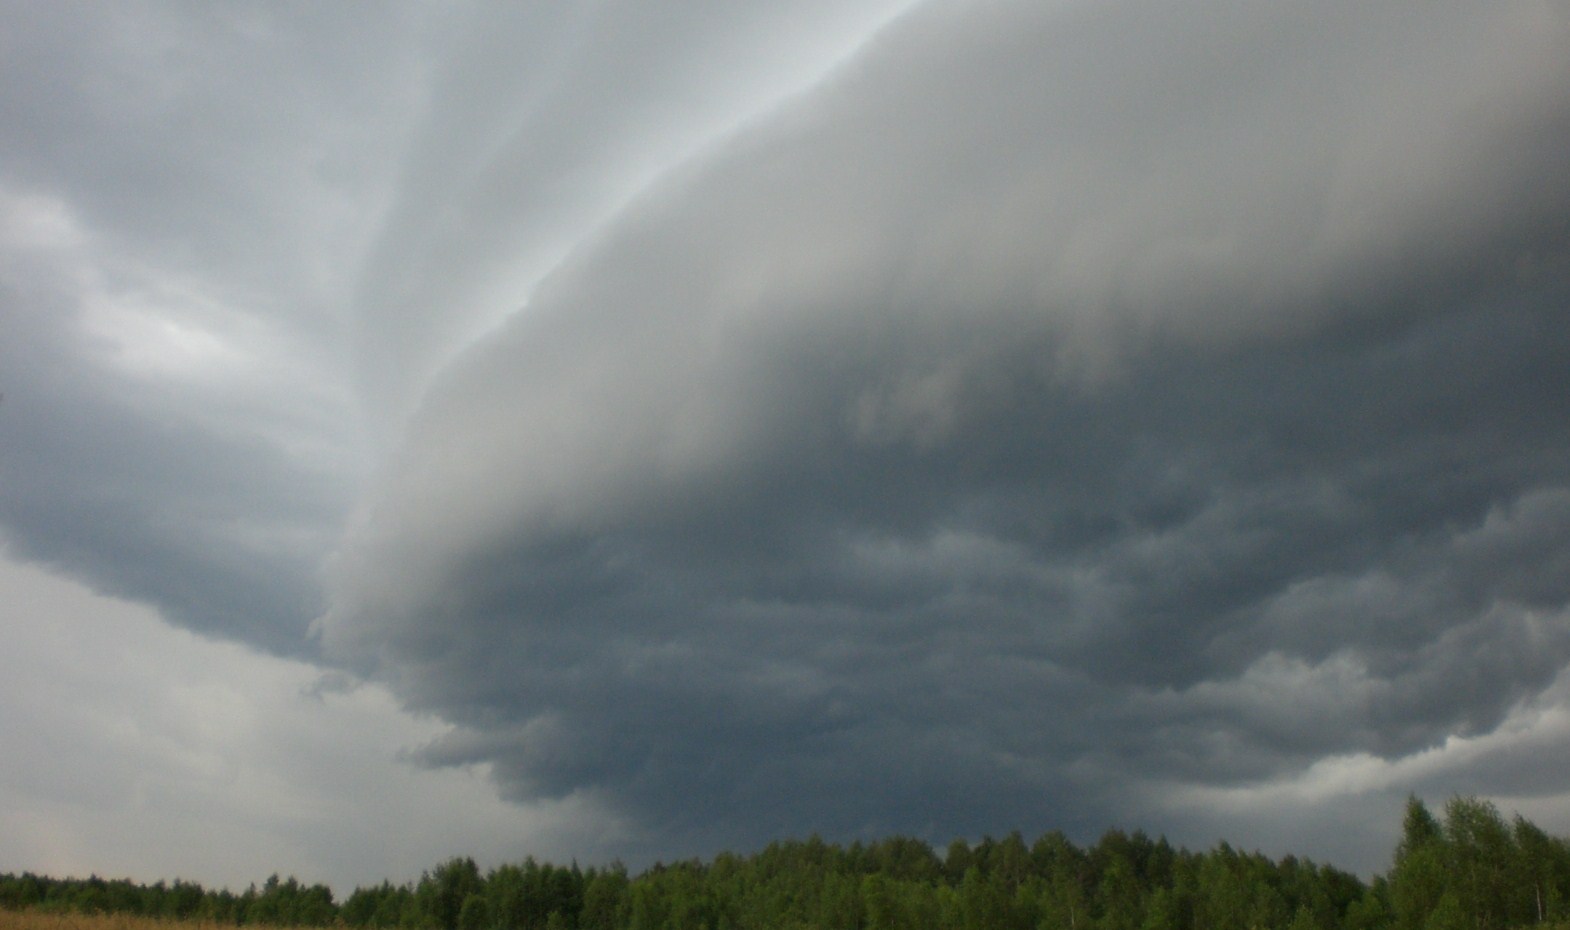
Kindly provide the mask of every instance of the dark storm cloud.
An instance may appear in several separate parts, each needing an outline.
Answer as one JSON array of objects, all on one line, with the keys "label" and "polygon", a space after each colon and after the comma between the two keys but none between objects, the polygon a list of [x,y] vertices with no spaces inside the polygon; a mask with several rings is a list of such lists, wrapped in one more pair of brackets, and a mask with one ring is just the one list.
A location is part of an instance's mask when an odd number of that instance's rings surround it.
[{"label": "dark storm cloud", "polygon": [[757,106],[806,82],[895,8],[892,4],[664,4],[656,14],[635,3],[572,8],[420,6],[287,8],[274,5],[132,2],[87,17],[74,5],[23,6],[0,13],[1,210],[6,338],[5,530],[17,551],[110,591],[156,602],[182,623],[278,648],[309,649],[300,632],[319,609],[319,560],[368,457],[364,449],[420,389],[429,368],[487,318],[497,294],[511,309],[532,279],[650,173]]},{"label": "dark storm cloud", "polygon": [[[6,339],[0,346],[6,393],[0,405],[0,521],[13,554],[78,574],[102,591],[160,605],[171,620],[192,628],[290,653],[305,651],[305,622],[319,603],[314,567],[330,543],[330,528],[349,492],[334,462],[309,462],[299,447],[313,445],[323,409],[333,406],[329,391],[316,394],[317,411],[286,409],[306,391],[269,380],[260,389],[211,384],[200,397],[171,396],[167,387],[112,362],[135,350],[107,334],[81,339],[92,313],[73,291],[73,271],[44,248],[16,249],[0,265],[0,301],[6,309]],[[84,303],[133,298],[101,294]],[[261,389],[280,395],[259,399]]]},{"label": "dark storm cloud", "polygon": [[1564,11],[1538,3],[1374,11],[1345,4],[1049,7],[931,3],[897,23],[817,90],[652,189],[541,284],[526,309],[444,371],[335,562],[323,634],[328,651],[388,679],[409,702],[463,727],[425,754],[433,764],[488,761],[512,797],[596,795],[671,846],[748,842],[779,832],[917,831],[936,836],[1036,825],[1100,826],[1143,784],[1250,785],[1360,752],[1395,758],[1461,735],[1486,733],[1548,687],[1569,658],[1570,473],[1570,188],[1559,165],[1570,134]]},{"label": "dark storm cloud", "polygon": [[[311,650],[302,633],[320,601],[317,566],[346,507],[357,453],[342,360],[347,351],[327,269],[349,257],[356,220],[344,211],[345,200],[374,190],[377,171],[348,172],[344,152],[378,133],[379,111],[365,102],[357,58],[326,48],[352,31],[326,11],[313,21],[285,20],[262,8],[126,4],[85,17],[71,5],[26,6],[5,10],[0,65],[0,310],[3,314],[0,367],[0,524],[13,556],[45,563],[109,593],[156,604],[176,623],[287,653]],[[396,34],[396,17],[357,19],[364,36]]]},{"label": "dark storm cloud", "polygon": [[1570,225],[1570,21],[1551,2],[1439,3],[1413,10],[1352,4],[900,2],[692,3],[319,8],[139,2],[89,16],[61,3],[0,10],[0,528],[9,554],[156,607],[177,624],[280,652],[313,651],[300,632],[314,615],[326,659],[383,681],[411,708],[455,725],[416,756],[432,766],[488,763],[503,794],[612,855],[669,856],[784,834],[914,832],[932,837],[1064,826],[1084,836],[1114,822],[1214,836],[1355,833],[1410,790],[1562,795],[1570,654]]}]

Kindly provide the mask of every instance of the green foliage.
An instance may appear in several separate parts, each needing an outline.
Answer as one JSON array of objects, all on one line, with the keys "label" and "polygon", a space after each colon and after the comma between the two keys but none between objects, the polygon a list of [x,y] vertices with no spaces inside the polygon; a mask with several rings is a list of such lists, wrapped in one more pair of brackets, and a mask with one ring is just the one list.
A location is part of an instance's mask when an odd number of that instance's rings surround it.
[{"label": "green foliage", "polygon": [[1570,845],[1522,819],[1507,823],[1491,803],[1471,798],[1452,798],[1438,819],[1415,797],[1407,805],[1391,871],[1368,884],[1345,872],[1291,856],[1278,861],[1222,843],[1209,852],[1191,853],[1139,832],[1110,831],[1084,850],[1056,831],[1027,844],[1021,834],[951,843],[941,856],[923,841],[902,836],[843,848],[814,837],[771,844],[754,855],[721,854],[712,861],[658,864],[634,878],[619,864],[586,871],[527,860],[482,873],[472,858],[453,858],[408,884],[358,888],[339,906],[326,887],[273,876],[239,895],[179,880],[146,886],[97,878],[59,880],[29,874],[0,876],[0,907],[91,913],[120,913],[237,925],[334,925],[382,930],[744,930],[852,928],[856,930],[1504,930],[1531,925],[1570,930]]},{"label": "green foliage", "polygon": [[1389,878],[1390,900],[1397,930],[1495,930],[1563,919],[1565,895],[1570,891],[1570,847],[1518,817],[1508,826],[1493,803],[1469,797],[1456,797],[1447,802],[1441,824],[1418,799],[1409,799],[1402,840]]},{"label": "green foliage", "polygon": [[1390,875],[1390,894],[1397,930],[1424,930],[1429,916],[1438,906],[1450,879],[1447,873],[1444,832],[1421,800],[1411,796],[1408,801],[1403,826],[1403,835],[1396,852],[1394,867]]},{"label": "green foliage", "polygon": [[623,925],[628,907],[630,883],[625,868],[618,863],[606,870],[596,873],[591,872],[585,885],[582,909],[579,916],[578,926],[583,930],[612,930]]},{"label": "green foliage", "polygon": [[1381,879],[1363,893],[1359,898],[1348,905],[1341,925],[1347,930],[1381,930],[1394,925],[1394,918],[1387,903],[1388,897],[1388,888]]},{"label": "green foliage", "polygon": [[424,874],[415,890],[415,903],[418,915],[418,925],[436,930],[460,930],[460,919],[466,900],[483,894],[484,882],[473,859],[467,858],[454,858],[440,865],[434,871]]},{"label": "green foliage", "polygon": [[385,881],[379,886],[357,888],[342,905],[339,916],[343,922],[351,926],[389,930],[400,925],[403,914],[412,911],[413,892],[409,885],[395,886]]}]

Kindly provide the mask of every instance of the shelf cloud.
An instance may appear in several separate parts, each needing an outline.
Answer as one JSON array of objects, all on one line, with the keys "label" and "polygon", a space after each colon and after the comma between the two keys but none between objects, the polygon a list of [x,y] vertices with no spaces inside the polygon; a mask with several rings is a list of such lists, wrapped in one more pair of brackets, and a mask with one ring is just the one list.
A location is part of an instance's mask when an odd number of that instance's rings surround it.
[{"label": "shelf cloud", "polygon": [[[5,112],[37,123],[0,177],[4,317],[0,519],[11,552],[158,608],[170,623],[364,678],[448,729],[411,755],[420,766],[481,766],[509,802],[585,804],[618,826],[615,853],[640,860],[752,846],[780,835],[948,837],[1130,823],[1203,845],[1225,828],[1379,868],[1407,791],[1550,799],[1570,795],[1560,744],[1570,629],[1570,14],[1553,2],[1437,3],[1415,10],[1337,3],[927,3],[606,5],[560,11],[378,8],[368,51],[315,20],[161,21],[171,32],[138,42],[76,24],[31,23],[34,41],[97,63],[75,79],[43,58],[6,64]],[[108,86],[112,64],[140,80]]]}]

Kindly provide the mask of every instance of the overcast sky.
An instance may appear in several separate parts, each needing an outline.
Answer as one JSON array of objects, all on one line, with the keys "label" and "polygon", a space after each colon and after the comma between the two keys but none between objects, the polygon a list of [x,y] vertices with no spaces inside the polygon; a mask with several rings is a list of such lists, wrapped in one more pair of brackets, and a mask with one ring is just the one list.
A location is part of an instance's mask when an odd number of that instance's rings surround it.
[{"label": "overcast sky", "polygon": [[445,857],[651,862],[818,832],[834,841],[906,833],[932,841],[1061,828],[1086,843],[1111,826],[1313,857],[1367,873],[1387,867],[1406,795],[1479,794],[1570,833],[1570,99],[1570,7],[1560,0],[1478,3],[812,0],[472,4],[0,3],[0,870],[186,879],[242,887],[275,871],[336,886],[409,879]]}]

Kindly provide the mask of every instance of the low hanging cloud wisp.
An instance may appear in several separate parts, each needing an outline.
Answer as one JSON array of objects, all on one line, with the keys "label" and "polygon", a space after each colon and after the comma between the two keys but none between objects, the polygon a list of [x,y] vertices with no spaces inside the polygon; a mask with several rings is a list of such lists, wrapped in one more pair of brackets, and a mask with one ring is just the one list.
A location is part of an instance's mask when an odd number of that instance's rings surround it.
[{"label": "low hanging cloud wisp", "polygon": [[1320,759],[1405,756],[1493,730],[1550,686],[1570,658],[1570,234],[1568,22],[1548,3],[1440,4],[1416,13],[1333,4],[1208,2],[1173,10],[1146,5],[926,4],[896,21],[821,84],[666,176],[574,249],[506,324],[440,371],[334,557],[319,631],[327,654],[386,681],[410,705],[461,727],[424,754],[432,764],[490,762],[503,792],[520,800],[590,794],[669,851],[747,843],[778,834],[910,831],[937,837],[1038,826],[1095,829],[1160,783],[1189,799],[1314,771]]}]

